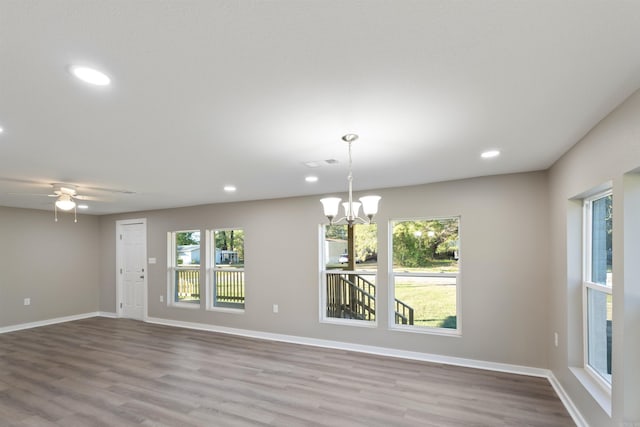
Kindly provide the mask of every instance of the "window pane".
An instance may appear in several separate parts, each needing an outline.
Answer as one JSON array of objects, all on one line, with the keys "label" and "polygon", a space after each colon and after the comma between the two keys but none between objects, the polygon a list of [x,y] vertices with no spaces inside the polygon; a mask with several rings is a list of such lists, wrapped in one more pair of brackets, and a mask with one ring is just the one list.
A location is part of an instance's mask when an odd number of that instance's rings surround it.
[{"label": "window pane", "polygon": [[612,286],[612,195],[608,196],[592,201],[591,236],[591,282]]},{"label": "window pane", "polygon": [[327,225],[324,229],[323,255],[325,268],[324,283],[324,317],[361,320],[366,321],[376,321],[376,282],[377,260],[377,224],[355,224],[352,228],[353,250],[349,251],[349,229],[347,225]]},{"label": "window pane", "polygon": [[175,275],[176,290],[175,301],[177,302],[200,303],[200,269],[182,268],[176,268]]},{"label": "window pane", "polygon": [[213,282],[213,305],[217,307],[244,308],[245,299],[244,250],[244,231],[241,229],[231,229],[229,230],[218,230],[214,231],[214,238],[215,246],[213,263],[214,267]]},{"label": "window pane", "polygon": [[375,320],[376,277],[374,273],[365,273],[351,274],[334,271],[326,273],[326,317],[335,318],[353,319],[371,321]]},{"label": "window pane", "polygon": [[440,273],[458,273],[458,268],[459,222],[458,218],[408,221],[398,221],[393,224],[393,271],[402,271]]},{"label": "window pane", "polygon": [[607,293],[590,288],[587,288],[587,316],[588,332],[587,336],[588,346],[588,364],[592,368],[604,379],[609,383],[611,382],[611,358],[612,342],[611,338],[612,328],[612,296]]},{"label": "window pane", "polygon": [[[354,237],[355,261],[354,270],[377,270],[377,224],[357,224],[353,226],[354,232]],[[324,251],[325,269],[348,269],[349,260],[348,245],[348,225],[326,225],[325,230]]]},{"label": "window pane", "polygon": [[196,231],[175,232],[176,261],[175,274],[175,302],[179,302],[200,303],[200,231]]},{"label": "window pane", "polygon": [[395,295],[394,308],[396,324],[412,325],[426,327],[456,329],[457,325],[456,292],[456,277],[418,277],[396,276],[394,283]]},{"label": "window pane", "polygon": [[176,246],[176,266],[199,265],[200,263],[200,231],[188,231],[184,232],[175,232]]}]

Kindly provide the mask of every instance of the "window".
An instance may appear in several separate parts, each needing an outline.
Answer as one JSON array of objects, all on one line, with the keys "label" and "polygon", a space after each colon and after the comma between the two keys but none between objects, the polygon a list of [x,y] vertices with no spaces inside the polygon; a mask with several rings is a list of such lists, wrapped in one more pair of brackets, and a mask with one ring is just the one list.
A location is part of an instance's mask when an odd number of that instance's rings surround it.
[{"label": "window", "polygon": [[373,224],[357,224],[352,226],[350,234],[348,225],[325,225],[322,230],[322,272],[321,276],[322,296],[321,319],[346,319],[363,323],[376,321],[376,284],[377,262],[377,226]]},{"label": "window", "polygon": [[244,309],[245,304],[244,243],[244,231],[240,229],[221,229],[209,231],[209,248],[214,247],[209,252],[210,256],[208,267],[208,281],[211,289],[208,308],[217,308]]},{"label": "window", "polygon": [[169,232],[168,237],[168,269],[170,293],[174,304],[180,304],[196,306],[200,304],[200,255],[201,251],[200,242],[200,230],[191,230],[185,231]]},{"label": "window", "polygon": [[585,369],[591,373],[601,382],[610,387],[611,383],[612,327],[612,289],[613,285],[612,264],[612,196],[611,191],[586,199],[584,203],[584,243],[583,247],[584,259],[583,297],[584,303],[584,339],[585,345],[584,354]]},{"label": "window", "polygon": [[390,297],[390,320],[392,327],[410,330],[436,331],[447,333],[460,333],[459,308],[459,217],[447,218],[392,221],[390,229],[391,235],[391,253],[392,265],[390,269],[390,283],[392,299]]}]

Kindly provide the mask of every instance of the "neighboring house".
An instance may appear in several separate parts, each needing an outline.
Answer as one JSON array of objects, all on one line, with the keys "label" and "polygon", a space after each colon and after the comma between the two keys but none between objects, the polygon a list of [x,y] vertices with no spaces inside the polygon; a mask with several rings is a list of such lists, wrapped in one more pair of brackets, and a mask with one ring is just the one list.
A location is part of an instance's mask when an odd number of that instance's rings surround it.
[{"label": "neighboring house", "polygon": [[[178,245],[178,260],[183,265],[193,265],[200,264],[200,245]],[[239,256],[237,251],[221,250],[216,248],[215,264],[239,264]]]},{"label": "neighboring house", "polygon": [[237,251],[223,250],[216,248],[216,252],[215,261],[216,264],[239,264],[239,256]]},{"label": "neighboring house", "polygon": [[339,239],[325,239],[325,252],[327,263],[332,264],[339,263],[340,256],[347,253],[347,241]]},{"label": "neighboring house", "polygon": [[178,259],[181,264],[184,265],[200,264],[200,245],[178,245]]}]

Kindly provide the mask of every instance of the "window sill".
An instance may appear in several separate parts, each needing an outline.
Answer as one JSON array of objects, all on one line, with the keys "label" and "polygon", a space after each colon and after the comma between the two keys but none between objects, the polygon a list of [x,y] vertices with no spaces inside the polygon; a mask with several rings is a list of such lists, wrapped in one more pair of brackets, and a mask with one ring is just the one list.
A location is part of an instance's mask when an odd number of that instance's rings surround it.
[{"label": "window sill", "polygon": [[593,398],[606,413],[611,418],[611,390],[603,387],[598,383],[586,369],[578,367],[571,367],[569,368],[576,378]]},{"label": "window sill", "polygon": [[461,331],[457,329],[434,328],[415,326],[407,326],[394,324],[389,326],[389,330],[393,331],[397,331],[413,333],[433,335],[453,337],[460,338],[462,335]]},{"label": "window sill", "polygon": [[378,323],[374,321],[358,320],[347,319],[335,318],[321,318],[320,323],[340,325],[347,326],[364,327],[371,328],[376,328]]},{"label": "window sill", "polygon": [[214,306],[212,307],[208,307],[207,310],[208,311],[225,313],[238,314],[242,314],[246,313],[244,308],[239,308],[219,307]]},{"label": "window sill", "polygon": [[197,309],[200,309],[200,302],[196,303],[176,302],[173,303],[168,306],[178,308]]}]

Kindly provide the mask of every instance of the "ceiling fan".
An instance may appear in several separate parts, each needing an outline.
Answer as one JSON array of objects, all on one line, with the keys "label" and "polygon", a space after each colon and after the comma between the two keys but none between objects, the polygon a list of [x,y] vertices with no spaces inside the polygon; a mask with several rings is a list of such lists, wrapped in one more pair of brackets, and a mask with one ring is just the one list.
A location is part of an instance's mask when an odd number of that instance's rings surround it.
[{"label": "ceiling fan", "polygon": [[53,190],[53,194],[47,195],[50,197],[55,197],[56,199],[54,203],[54,211],[55,221],[58,222],[57,210],[67,211],[74,210],[74,222],[77,222],[77,205],[76,200],[93,200],[90,196],[81,195],[77,193],[77,187],[73,185],[56,183],[52,184]]},{"label": "ceiling fan", "polygon": [[[56,223],[58,220],[57,210],[66,211],[74,210],[74,222],[77,222],[77,201],[101,200],[101,198],[82,194],[79,194],[78,189],[111,193],[126,194],[136,194],[132,191],[97,187],[83,186],[81,187],[74,184],[64,183],[54,183],[50,184],[44,184],[51,187],[53,191],[49,194],[19,193],[7,193],[10,194],[15,194],[35,196],[46,196],[55,198],[54,205],[54,216]],[[0,177],[0,181],[5,181],[31,185],[44,185],[41,182],[26,180]]]}]

